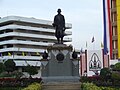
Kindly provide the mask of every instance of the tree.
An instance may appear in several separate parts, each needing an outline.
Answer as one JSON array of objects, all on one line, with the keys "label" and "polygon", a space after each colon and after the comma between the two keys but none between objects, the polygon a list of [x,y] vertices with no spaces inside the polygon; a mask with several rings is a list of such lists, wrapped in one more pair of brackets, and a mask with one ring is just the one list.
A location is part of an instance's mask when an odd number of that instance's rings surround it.
[{"label": "tree", "polygon": [[0,73],[1,73],[5,70],[5,66],[1,61],[0,63]]},{"label": "tree", "polygon": [[111,72],[109,68],[103,68],[102,70],[101,68],[100,75],[102,78],[102,79],[107,81],[107,80],[111,78]]},{"label": "tree", "polygon": [[114,83],[115,84],[120,84],[119,80],[120,82],[120,62],[118,63],[116,63],[113,68],[112,77],[111,75],[112,80]]},{"label": "tree", "polygon": [[114,70],[116,71],[120,71],[120,63],[116,63],[114,66]]},{"label": "tree", "polygon": [[113,80],[120,80],[120,73],[116,71],[112,72],[112,76],[111,74]]},{"label": "tree", "polygon": [[9,72],[13,72],[15,69],[16,64],[15,63],[13,60],[10,59],[8,60],[4,63],[5,67],[5,69],[9,74]]},{"label": "tree", "polygon": [[29,77],[33,77],[30,75],[34,75],[38,73],[37,67],[35,66],[31,66],[28,64],[25,68],[25,72],[26,72],[31,76]]}]

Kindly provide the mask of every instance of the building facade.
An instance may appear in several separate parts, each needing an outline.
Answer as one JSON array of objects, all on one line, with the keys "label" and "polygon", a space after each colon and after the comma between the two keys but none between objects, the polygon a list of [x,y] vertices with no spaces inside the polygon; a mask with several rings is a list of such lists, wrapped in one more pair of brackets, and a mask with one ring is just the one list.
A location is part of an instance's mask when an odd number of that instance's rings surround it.
[{"label": "building facade", "polygon": [[83,76],[90,76],[99,75],[100,74],[100,70],[103,68],[107,68],[111,65],[114,63],[110,62],[114,60],[109,60],[108,56],[110,55],[104,55],[103,52],[104,54],[103,50],[87,50],[86,48],[85,52],[82,52],[80,56],[80,75]]},{"label": "building facade", "polygon": [[[0,60],[4,60],[3,61],[10,59],[13,59],[16,63],[19,66],[24,65],[26,61],[29,62],[30,62],[35,65],[39,65],[40,64],[39,60],[40,61],[42,53],[45,51],[48,45],[51,45],[57,42],[55,35],[54,37],[55,31],[55,30],[52,25],[52,21],[42,20],[40,19],[30,18],[15,16],[7,16],[9,17],[4,17],[0,19]],[[72,36],[72,32],[70,31],[69,31],[72,27],[72,25],[67,23],[66,26],[67,30],[65,32],[64,43],[66,42],[70,42],[73,40],[70,37],[71,34]]]},{"label": "building facade", "polygon": [[113,59],[120,59],[120,0],[111,0],[111,14],[112,28],[112,40],[113,52],[112,50],[113,54]]},{"label": "building facade", "polygon": [[104,23],[104,49],[107,49],[103,51],[107,51],[108,48],[108,52],[110,56],[110,59],[120,59],[120,0],[103,0],[103,17],[104,21],[103,19]]}]

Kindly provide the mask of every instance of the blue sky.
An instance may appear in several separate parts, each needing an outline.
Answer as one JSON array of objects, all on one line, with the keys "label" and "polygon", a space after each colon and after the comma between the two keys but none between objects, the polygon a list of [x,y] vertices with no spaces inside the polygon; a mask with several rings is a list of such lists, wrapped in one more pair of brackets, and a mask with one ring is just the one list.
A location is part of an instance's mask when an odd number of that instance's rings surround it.
[{"label": "blue sky", "polygon": [[[87,43],[88,49],[92,49],[92,48],[96,49],[100,49],[100,45],[103,40],[103,32],[102,7],[102,0],[0,0],[0,17],[10,16],[11,15],[28,17],[32,17],[40,19],[50,20],[53,21],[54,15],[58,13],[56,12],[58,8],[61,8],[63,16],[64,14],[67,23],[72,23],[72,45],[77,49],[85,48],[86,46],[86,41]],[[94,35],[95,41],[94,43],[91,43],[92,38]]]}]

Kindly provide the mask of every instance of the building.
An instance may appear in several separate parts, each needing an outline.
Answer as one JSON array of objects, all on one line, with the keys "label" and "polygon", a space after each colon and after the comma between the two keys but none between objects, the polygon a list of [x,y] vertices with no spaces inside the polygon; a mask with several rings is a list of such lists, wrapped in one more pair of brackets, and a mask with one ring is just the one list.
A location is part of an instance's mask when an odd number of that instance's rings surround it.
[{"label": "building", "polygon": [[110,56],[110,58],[111,60],[120,59],[120,33],[119,35],[120,31],[120,0],[103,0],[103,19],[104,23],[103,21],[104,25],[104,50],[105,54],[107,52]]},{"label": "building", "polygon": [[[103,52],[103,50],[88,50],[86,49],[85,51],[80,54],[80,75],[83,76],[90,76],[99,75],[100,74],[100,70],[103,68],[108,68],[109,67],[111,63],[108,57],[108,55],[104,55]],[[110,60],[113,61],[115,60]]]},{"label": "building", "polygon": [[119,35],[120,31],[120,0],[111,0],[111,15],[112,29],[112,40],[113,52],[112,50],[113,54],[113,57],[111,58],[116,59],[120,59],[120,33]]},{"label": "building", "polygon": [[[25,62],[29,63],[29,62],[34,65],[40,65],[40,61],[42,53],[45,51],[47,46],[50,45],[51,45],[57,42],[55,35],[54,37],[55,30],[52,25],[52,21],[42,20],[40,19],[30,18],[15,16],[8,16],[0,19],[0,60],[4,60],[3,61],[10,59],[13,59],[16,63],[18,66],[22,66],[27,64]],[[69,42],[73,41],[72,40],[70,37],[71,34],[72,36],[72,32],[70,31],[69,31],[72,27],[72,25],[67,23],[66,26],[67,30],[65,32],[64,43]]]}]

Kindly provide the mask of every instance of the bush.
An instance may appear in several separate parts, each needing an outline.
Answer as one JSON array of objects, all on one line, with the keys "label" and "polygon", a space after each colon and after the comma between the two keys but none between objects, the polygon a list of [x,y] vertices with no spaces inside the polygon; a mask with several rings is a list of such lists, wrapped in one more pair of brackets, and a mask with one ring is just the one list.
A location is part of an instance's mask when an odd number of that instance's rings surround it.
[{"label": "bush", "polygon": [[0,73],[2,73],[5,69],[5,65],[4,64],[0,62]]},{"label": "bush", "polygon": [[107,80],[111,79],[111,72],[109,68],[103,68],[102,70],[101,68],[100,75],[103,80],[109,81]]},{"label": "bush", "polygon": [[120,71],[120,63],[116,63],[114,66],[114,70]]},{"label": "bush", "polygon": [[38,70],[36,66],[31,66],[28,64],[25,68],[24,66],[25,72],[26,72],[31,76],[29,77],[33,77],[30,75],[34,75],[38,73]]},{"label": "bush", "polygon": [[120,80],[120,73],[118,72],[112,72],[112,79],[115,80]]},{"label": "bush", "polygon": [[37,83],[34,83],[32,84],[27,87],[21,90],[42,90],[42,88],[41,84]]},{"label": "bush", "polygon": [[80,81],[84,83],[87,82],[91,83],[92,82],[97,82],[101,80],[100,76],[93,76],[85,77],[87,76],[82,76],[80,79]]},{"label": "bush", "polygon": [[120,90],[120,88],[116,88],[106,87],[99,87],[97,86],[92,83],[82,83],[81,88],[81,90]]},{"label": "bush", "polygon": [[19,87],[0,87],[0,90],[21,90],[23,88]]},{"label": "bush", "polygon": [[4,64],[5,66],[5,70],[9,73],[9,72],[13,72],[15,69],[16,64],[15,63],[13,60],[7,60]]},{"label": "bush", "polygon": [[109,87],[99,87],[103,90],[120,90],[119,88],[115,88]]},{"label": "bush", "polygon": [[82,90],[103,90],[92,83],[83,83],[81,86]]},{"label": "bush", "polygon": [[[0,78],[0,87],[25,87],[35,82],[40,83],[42,82],[42,79],[40,78],[23,78],[19,79],[11,78]],[[1,90],[1,89],[0,88],[0,90]],[[7,90],[7,89],[6,88],[6,90]]]},{"label": "bush", "polygon": [[81,86],[82,90],[120,90],[120,88],[116,88],[108,87],[99,87],[95,85],[92,83],[83,83]]}]

